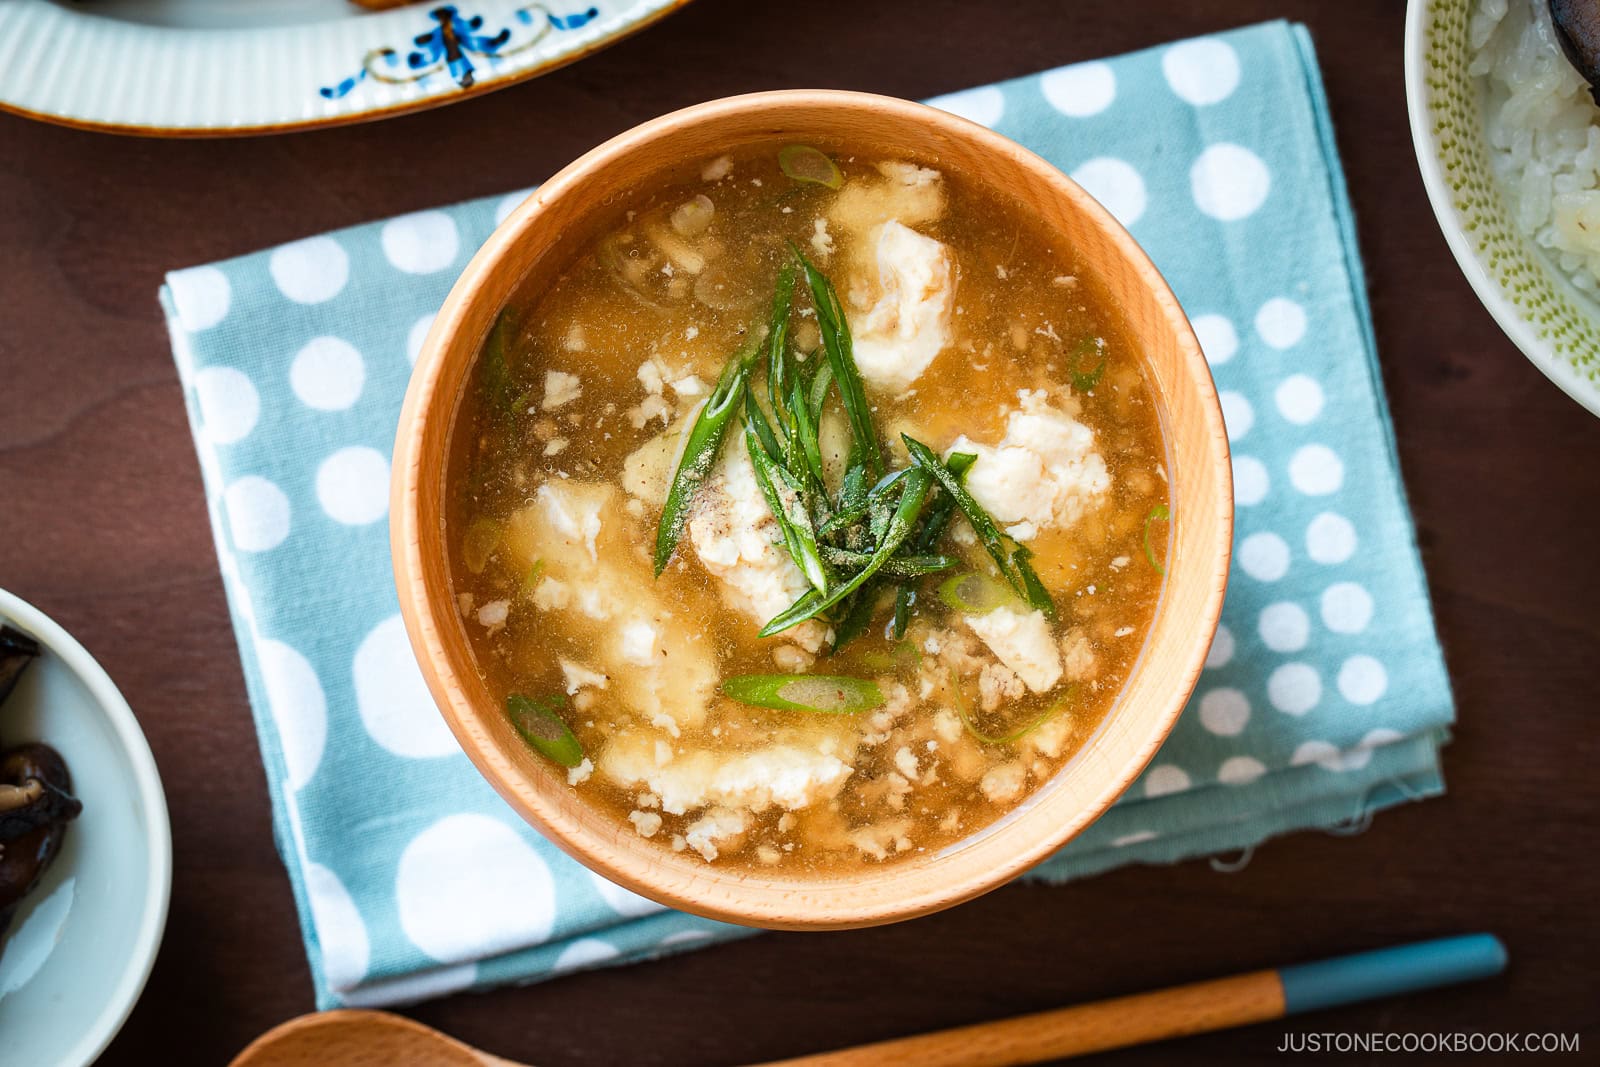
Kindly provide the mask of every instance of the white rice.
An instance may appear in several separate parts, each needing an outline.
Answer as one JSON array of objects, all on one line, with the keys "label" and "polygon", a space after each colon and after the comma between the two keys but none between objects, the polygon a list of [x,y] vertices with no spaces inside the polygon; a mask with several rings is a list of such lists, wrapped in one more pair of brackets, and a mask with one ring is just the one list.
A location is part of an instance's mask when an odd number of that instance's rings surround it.
[{"label": "white rice", "polygon": [[1469,71],[1484,87],[1486,137],[1491,163],[1506,193],[1515,225],[1544,249],[1578,288],[1591,293],[1600,292],[1600,110],[1589,93],[1589,86],[1564,55],[1550,22],[1547,0],[1478,0],[1468,31],[1473,57]]}]

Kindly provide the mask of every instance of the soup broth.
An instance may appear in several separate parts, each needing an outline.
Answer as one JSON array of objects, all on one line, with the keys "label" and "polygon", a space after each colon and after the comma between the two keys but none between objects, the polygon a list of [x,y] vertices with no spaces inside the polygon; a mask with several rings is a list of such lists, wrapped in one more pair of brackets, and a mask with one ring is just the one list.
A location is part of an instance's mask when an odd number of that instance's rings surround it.
[{"label": "soup broth", "polygon": [[566,768],[569,785],[640,836],[715,864],[828,873],[941,849],[994,821],[1042,785],[1084,745],[1112,706],[1140,651],[1158,601],[1168,527],[1163,441],[1141,357],[1076,257],[1010,204],[953,174],[836,145],[767,145],[687,165],[641,196],[552,283],[511,302],[479,356],[459,412],[446,493],[446,532],[459,615],[483,678],[531,745]]}]

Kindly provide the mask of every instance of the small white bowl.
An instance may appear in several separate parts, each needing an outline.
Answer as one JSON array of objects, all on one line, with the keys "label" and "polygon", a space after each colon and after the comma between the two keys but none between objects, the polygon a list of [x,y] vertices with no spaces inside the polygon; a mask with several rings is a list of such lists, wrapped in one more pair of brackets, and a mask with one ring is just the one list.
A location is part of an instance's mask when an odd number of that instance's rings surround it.
[{"label": "small white bowl", "polygon": [[144,987],[158,949],[167,914],[171,880],[171,842],[167,808],[153,757],[132,711],[106,673],[80,644],[39,610],[0,589],[0,621],[33,637],[42,649],[0,711],[0,744],[41,741],[55,747],[65,759],[84,810],[66,834],[62,849],[38,888],[23,901],[0,948],[0,1062],[76,1067],[93,1062],[117,1033]]},{"label": "small white bowl", "polygon": [[1475,0],[1409,0],[1405,30],[1405,80],[1413,145],[1431,205],[1450,248],[1473,290],[1504,332],[1543,374],[1589,411],[1600,416],[1600,304],[1574,286],[1537,245],[1517,228],[1506,198],[1490,166],[1485,138],[1481,88],[1467,71],[1471,58],[1467,24]]}]

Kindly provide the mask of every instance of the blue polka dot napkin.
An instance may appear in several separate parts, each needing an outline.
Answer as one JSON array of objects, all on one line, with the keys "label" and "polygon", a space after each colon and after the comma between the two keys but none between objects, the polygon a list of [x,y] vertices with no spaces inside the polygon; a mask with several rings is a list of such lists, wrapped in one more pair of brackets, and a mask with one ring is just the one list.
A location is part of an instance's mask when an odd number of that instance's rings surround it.
[{"label": "blue polka dot napkin", "polygon": [[[1295,828],[1358,828],[1377,809],[1442,792],[1437,756],[1454,715],[1383,401],[1351,215],[1309,38],[1302,28],[1278,22],[945,96],[932,102],[1016,138],[1070,173],[1127,225],[1166,274],[1193,319],[1218,382],[1234,454],[1238,518],[1236,564],[1223,621],[1193,700],[1152,766],[1115,807],[1038,873],[1051,879],[1245,848]],[[397,613],[386,531],[389,452],[406,379],[432,313],[473,251],[524,192],[357,227],[225,262],[171,273],[162,293],[204,477],[219,557],[270,784],[280,848],[294,887],[320,1006],[389,1004],[649,957],[748,932],[664,910],[594,876],[539,837],[500,801],[454,744],[425,691]]]}]

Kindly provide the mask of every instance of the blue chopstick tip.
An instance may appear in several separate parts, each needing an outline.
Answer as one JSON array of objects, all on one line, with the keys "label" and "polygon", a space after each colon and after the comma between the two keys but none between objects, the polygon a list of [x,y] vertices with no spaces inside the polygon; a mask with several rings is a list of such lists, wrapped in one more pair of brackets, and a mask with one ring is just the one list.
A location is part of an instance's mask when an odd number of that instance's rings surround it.
[{"label": "blue chopstick tip", "polygon": [[1509,956],[1503,943],[1492,934],[1479,933],[1416,943],[1281,968],[1286,1015],[1490,977],[1504,972]]}]

